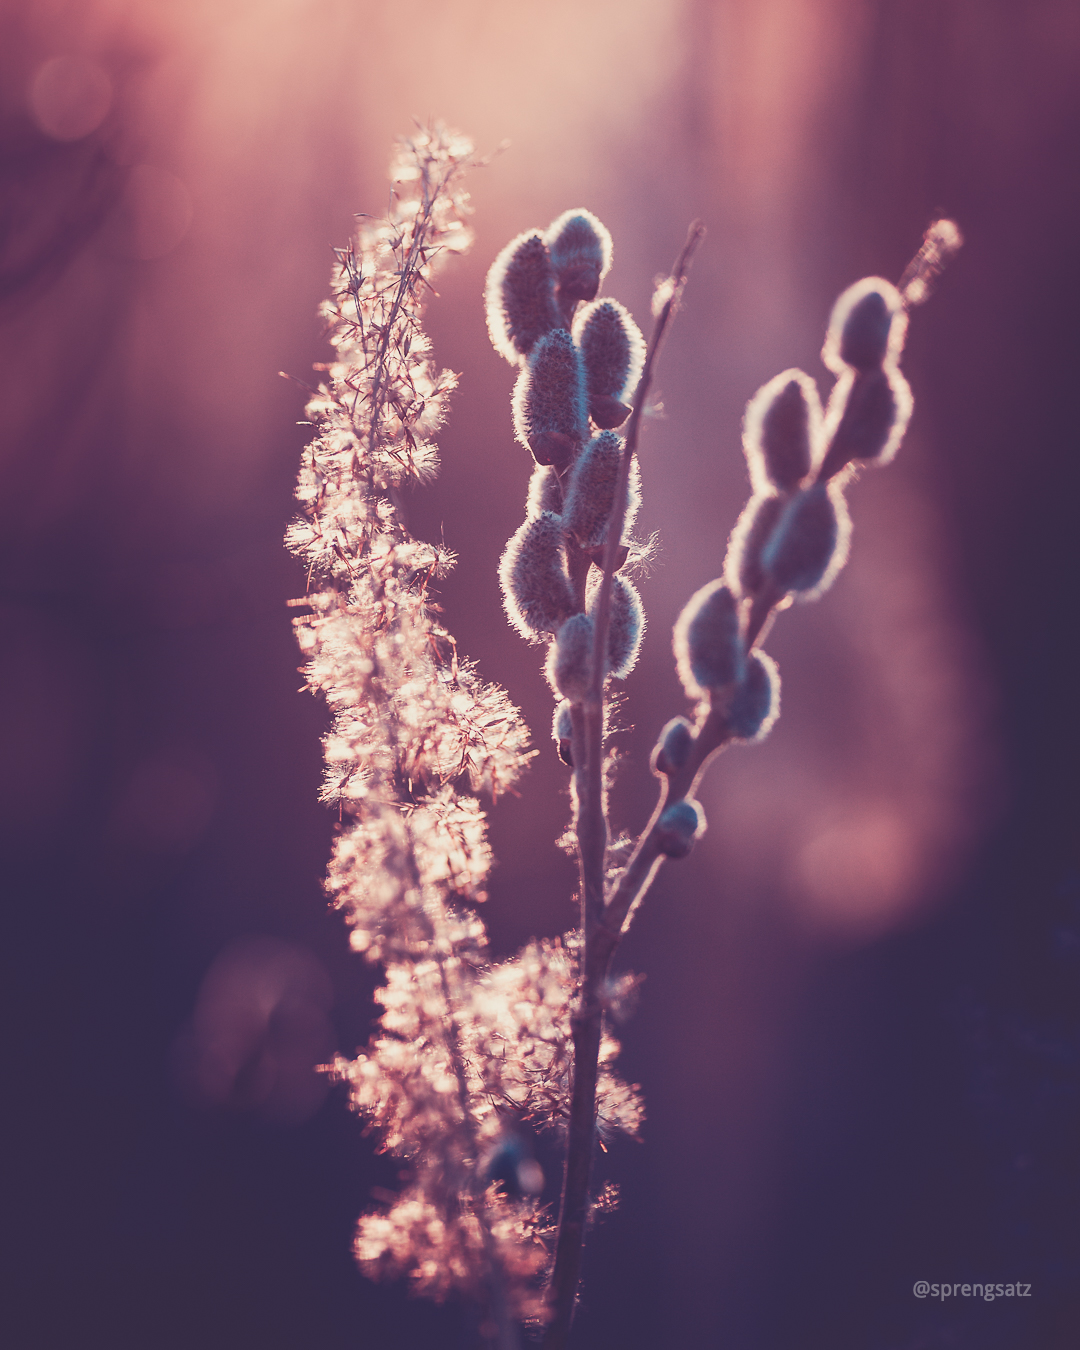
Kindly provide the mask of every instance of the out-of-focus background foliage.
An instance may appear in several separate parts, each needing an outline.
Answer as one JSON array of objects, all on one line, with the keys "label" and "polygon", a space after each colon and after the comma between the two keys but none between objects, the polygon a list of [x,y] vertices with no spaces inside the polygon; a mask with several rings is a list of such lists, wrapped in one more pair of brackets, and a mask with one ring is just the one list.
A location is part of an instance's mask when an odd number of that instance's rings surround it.
[{"label": "out-of-focus background foliage", "polygon": [[[390,142],[417,118],[441,117],[500,154],[472,175],[477,244],[444,274],[428,320],[439,362],[463,372],[436,486],[411,498],[412,528],[461,554],[442,601],[461,648],[523,706],[543,751],[521,791],[491,813],[498,865],[485,914],[498,952],[572,924],[572,869],[551,844],[568,812],[538,660],[503,624],[494,572],[502,544],[521,519],[529,463],[509,432],[510,369],[489,349],[479,297],[488,263],[509,236],[579,204],[598,212],[617,240],[607,289],[645,321],[652,278],[669,264],[693,215],[710,227],[660,373],[664,414],[645,429],[643,527],[662,533],[660,563],[643,589],[651,630],[627,692],[617,824],[640,826],[652,800],[646,757],[658,725],[682,708],[667,636],[685,597],[715,574],[748,485],[738,443],[743,403],[765,379],[793,364],[825,377],[817,355],[832,298],[861,274],[897,277],[933,216],[956,217],[969,241],[912,327],[905,364],[917,410],[899,461],[853,486],[854,559],[824,601],[783,615],[768,643],[784,674],[784,714],[767,745],[726,755],[703,792],[711,829],[691,860],[667,869],[625,948],[625,962],[647,975],[623,1060],[650,1108],[643,1144],[617,1144],[601,1168],[622,1182],[623,1208],[593,1233],[577,1343],[598,1350],[710,1345],[730,1350],[1006,1350],[1074,1346],[1080,1325],[1080,860],[1076,859],[1077,281],[1080,15],[1071,0],[552,0],[542,7],[508,0],[8,1],[0,12],[0,607],[0,789],[8,1038],[17,1048],[5,1085],[10,1346],[226,1350],[398,1350],[475,1344],[471,1312],[432,1308],[362,1280],[348,1255],[354,1217],[396,1173],[310,1066],[364,1042],[374,983],[319,889],[334,822],[316,802],[323,712],[299,687],[286,602],[304,582],[280,546],[304,427],[297,385],[326,354],[315,310],[354,213],[383,211]],[[1028,1301],[915,1300],[914,1280],[1030,1282]]]}]

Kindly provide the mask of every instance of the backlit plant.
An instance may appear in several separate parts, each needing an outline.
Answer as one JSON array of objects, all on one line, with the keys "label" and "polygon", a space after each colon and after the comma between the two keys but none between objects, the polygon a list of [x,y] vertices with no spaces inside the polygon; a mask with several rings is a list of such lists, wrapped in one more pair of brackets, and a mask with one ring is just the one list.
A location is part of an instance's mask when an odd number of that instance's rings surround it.
[{"label": "backlit plant", "polygon": [[[610,685],[634,669],[646,619],[631,576],[653,547],[633,534],[641,499],[636,450],[652,372],[704,230],[695,225],[671,274],[657,289],[649,344],[622,305],[598,294],[613,257],[609,231],[587,210],[572,210],[510,242],[490,269],[485,300],[493,345],[519,372],[511,403],[515,433],[535,461],[523,522],[506,547],[499,569],[509,622],[529,641],[546,644],[546,674],[555,696],[553,739],[570,772],[582,923],[571,935],[531,943],[509,961],[493,962],[476,909],[491,861],[478,793],[512,786],[530,758],[527,730],[504,691],[481,680],[434,616],[431,587],[453,558],[407,534],[397,505],[403,483],[430,479],[438,464],[433,441],[456,378],[434,367],[419,318],[434,267],[469,244],[461,177],[472,150],[466,139],[436,127],[403,143],[392,169],[393,203],[387,220],[363,223],[354,244],[339,252],[325,318],[336,355],[307,411],[316,433],[305,451],[297,492],[302,511],[288,538],[310,577],[297,626],[309,687],[325,696],[332,714],[324,794],[341,818],[326,887],[352,927],[352,945],[385,968],[378,1030],[364,1053],[333,1067],[387,1150],[407,1162],[408,1181],[393,1203],[360,1218],[355,1255],[369,1275],[407,1275],[417,1292],[438,1298],[457,1291],[485,1308],[484,1335],[503,1350],[519,1345],[522,1325],[537,1330],[548,1350],[566,1346],[578,1291],[582,1245],[590,1213],[614,1203],[610,1187],[593,1195],[590,1174],[597,1133],[637,1131],[643,1115],[638,1092],[617,1077],[610,1015],[633,981],[611,974],[620,939],[663,861],[687,856],[706,824],[695,794],[707,765],[728,744],[762,739],[779,715],[779,672],[760,646],[774,615],[796,600],[820,596],[846,562],[851,529],[844,492],[856,467],[885,464],[896,451],[911,413],[911,393],[898,367],[909,316],[960,239],[951,221],[936,222],[899,286],[871,277],[852,285],[834,306],[822,356],[837,380],[823,409],[813,379],[797,369],[778,374],[749,401],[742,435],[753,493],[730,539],[723,575],[694,593],[674,626],[674,656],[690,707],[661,729],[650,765],[660,787],[653,815],[632,846],[610,840],[605,753]],[[566,1156],[558,1213],[541,1203],[544,1179],[519,1126],[558,1138]]]}]

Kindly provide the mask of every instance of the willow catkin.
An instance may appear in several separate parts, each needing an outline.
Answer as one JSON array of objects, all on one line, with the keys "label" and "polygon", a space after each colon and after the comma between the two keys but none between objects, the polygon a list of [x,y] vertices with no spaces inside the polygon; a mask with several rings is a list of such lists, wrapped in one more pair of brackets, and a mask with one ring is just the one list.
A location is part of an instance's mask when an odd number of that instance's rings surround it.
[{"label": "willow catkin", "polygon": [[615,300],[604,298],[584,307],[574,320],[573,335],[581,350],[585,364],[590,418],[599,429],[610,429],[623,424],[631,410],[629,403],[641,373],[645,356],[645,344],[641,332],[625,308]]},{"label": "willow catkin", "polygon": [[761,555],[762,568],[778,594],[818,595],[828,588],[847,558],[850,535],[850,519],[839,484],[817,483],[795,494],[783,509]]},{"label": "willow catkin", "polygon": [[515,386],[513,397],[514,424],[518,440],[531,451],[537,463],[562,468],[569,464],[587,438],[588,420],[583,362],[579,351],[567,329],[559,328],[547,333],[536,342]]},{"label": "willow catkin", "polygon": [[603,279],[610,267],[612,258],[612,243],[610,233],[594,214],[584,209],[566,211],[551,223],[545,235],[545,240],[556,279],[557,298],[565,314],[568,305],[594,299]]},{"label": "willow catkin", "polygon": [[778,490],[786,492],[796,489],[809,473],[821,441],[822,411],[816,386],[811,378],[800,370],[790,369],[773,378],[756,393],[747,406],[744,422],[743,445],[754,491],[764,495]]},{"label": "willow catkin", "polygon": [[544,512],[522,524],[509,541],[502,557],[499,573],[506,611],[512,625],[529,640],[536,641],[540,635],[554,634],[574,611],[575,605],[564,557],[561,519],[552,513]]},{"label": "willow catkin", "polygon": [[678,672],[688,698],[703,699],[712,691],[724,688],[736,682],[742,674],[743,660],[738,602],[734,592],[721,580],[715,580],[698,590],[689,600],[677,620],[673,635],[673,644]]},{"label": "willow catkin", "polygon": [[540,337],[560,325],[561,320],[555,297],[556,276],[542,236],[537,230],[520,234],[502,250],[489,270],[485,290],[486,313],[489,332],[494,347],[513,365],[520,365]]},{"label": "willow catkin", "polygon": [[[604,545],[622,460],[624,443],[621,437],[610,431],[605,431],[592,438],[574,464],[567,487],[563,515],[565,529],[583,550],[596,550]],[[624,522],[624,534],[632,528],[641,502],[640,475],[635,457],[631,461],[627,490],[627,504]]]}]

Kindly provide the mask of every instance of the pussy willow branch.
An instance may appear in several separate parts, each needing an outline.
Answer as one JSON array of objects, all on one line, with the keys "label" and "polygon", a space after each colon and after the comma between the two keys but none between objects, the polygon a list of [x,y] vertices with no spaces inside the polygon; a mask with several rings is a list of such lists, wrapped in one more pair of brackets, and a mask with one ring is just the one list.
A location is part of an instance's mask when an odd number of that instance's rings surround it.
[{"label": "pussy willow branch", "polygon": [[543,1343],[544,1350],[561,1350],[566,1344],[577,1296],[588,1207],[589,1186],[596,1131],[596,1095],[603,1016],[603,990],[620,931],[605,923],[604,883],[607,834],[603,780],[604,684],[612,589],[627,506],[629,477],[642,415],[660,348],[677,308],[695,251],[706,233],[703,225],[695,220],[669,278],[667,296],[657,316],[633,400],[606,537],[601,585],[596,609],[591,684],[584,704],[572,709],[577,832],[584,949],[577,1008],[572,1020],[574,1063],[568,1131],[566,1166],[550,1294],[552,1316]]}]

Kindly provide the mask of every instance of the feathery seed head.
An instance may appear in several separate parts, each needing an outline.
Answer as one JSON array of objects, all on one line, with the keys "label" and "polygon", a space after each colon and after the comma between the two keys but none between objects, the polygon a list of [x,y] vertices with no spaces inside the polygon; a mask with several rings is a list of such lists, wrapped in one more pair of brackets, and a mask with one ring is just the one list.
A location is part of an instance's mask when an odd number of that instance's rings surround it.
[{"label": "feathery seed head", "polygon": [[738,603],[734,592],[719,578],[700,589],[689,599],[674,627],[673,644],[678,672],[689,698],[704,699],[710,692],[735,683],[742,676],[743,660]]},{"label": "feathery seed head", "polygon": [[654,773],[666,775],[683,766],[687,761],[693,742],[693,730],[688,720],[683,717],[676,717],[668,722],[662,730],[652,754],[652,768]]},{"label": "feathery seed head", "polygon": [[582,350],[586,371],[590,417],[599,428],[612,428],[621,424],[631,412],[625,401],[633,396],[644,363],[645,343],[641,333],[631,316],[616,300],[603,299],[586,306],[575,318],[572,334]]},{"label": "feathery seed head", "polygon": [[514,239],[501,251],[489,271],[485,288],[485,301],[489,332],[494,348],[512,364],[519,366],[541,336],[560,325],[561,321],[555,299],[555,274],[540,231],[527,231]]},{"label": "feathery seed head", "polygon": [[855,283],[843,292],[834,305],[822,354],[823,362],[838,376],[848,369],[855,369],[863,372],[896,363],[902,350],[907,326],[907,316],[902,296],[896,287],[883,278],[869,277]]},{"label": "feathery seed head", "polygon": [[882,466],[894,457],[909,422],[913,408],[913,399],[909,385],[899,369],[886,367],[865,372],[849,372],[838,380],[829,401],[825,435],[827,449],[817,477],[823,482],[833,477],[852,461]]},{"label": "feathery seed head", "polygon": [[794,490],[809,472],[821,442],[822,412],[816,385],[810,377],[800,370],[790,369],[773,378],[756,393],[747,406],[744,422],[743,445],[755,493],[767,493],[776,488],[786,491]]},{"label": "feathery seed head", "polygon": [[555,641],[550,645],[546,669],[547,677],[554,691],[571,704],[581,704],[586,698],[591,681],[593,637],[593,620],[585,614],[576,614],[567,619],[560,628]]},{"label": "feathery seed head", "polygon": [[779,716],[780,677],[775,662],[765,653],[755,649],[747,655],[745,673],[736,688],[727,713],[728,724],[733,734],[741,740],[763,740]]},{"label": "feathery seed head", "polygon": [[514,425],[518,440],[530,450],[539,464],[553,464],[561,468],[570,462],[586,439],[588,423],[584,370],[580,352],[566,329],[558,327],[537,341],[516,383],[513,398]]},{"label": "feathery seed head", "polygon": [[[568,534],[575,538],[582,549],[593,550],[603,548],[620,470],[624,444],[623,439],[612,431],[603,431],[590,441],[574,465],[567,488],[563,513],[564,524]],[[631,463],[624,531],[630,531],[640,505],[640,474],[635,456]]]},{"label": "feathery seed head", "polygon": [[553,513],[545,512],[524,522],[510,539],[501,559],[499,573],[506,609],[510,622],[527,640],[536,641],[539,635],[554,634],[574,611],[575,605],[563,553],[561,519]]},{"label": "feathery seed head", "polygon": [[666,807],[657,823],[657,842],[660,853],[673,860],[685,857],[690,853],[697,838],[704,833],[706,826],[704,813],[699,803],[690,798],[683,798]]},{"label": "feathery seed head", "polygon": [[752,497],[743,510],[730,537],[724,567],[724,575],[728,586],[737,596],[749,596],[757,594],[767,581],[762,562],[762,553],[779,518],[787,497],[770,492]]},{"label": "feathery seed head", "polygon": [[612,244],[610,233],[594,214],[584,209],[566,211],[552,222],[544,236],[557,280],[559,302],[565,314],[575,302],[593,300],[611,264]]},{"label": "feathery seed head", "polygon": [[850,519],[839,484],[817,483],[797,493],[787,504],[762,553],[762,565],[769,578],[780,591],[814,598],[828,588],[847,558],[850,535]]}]

